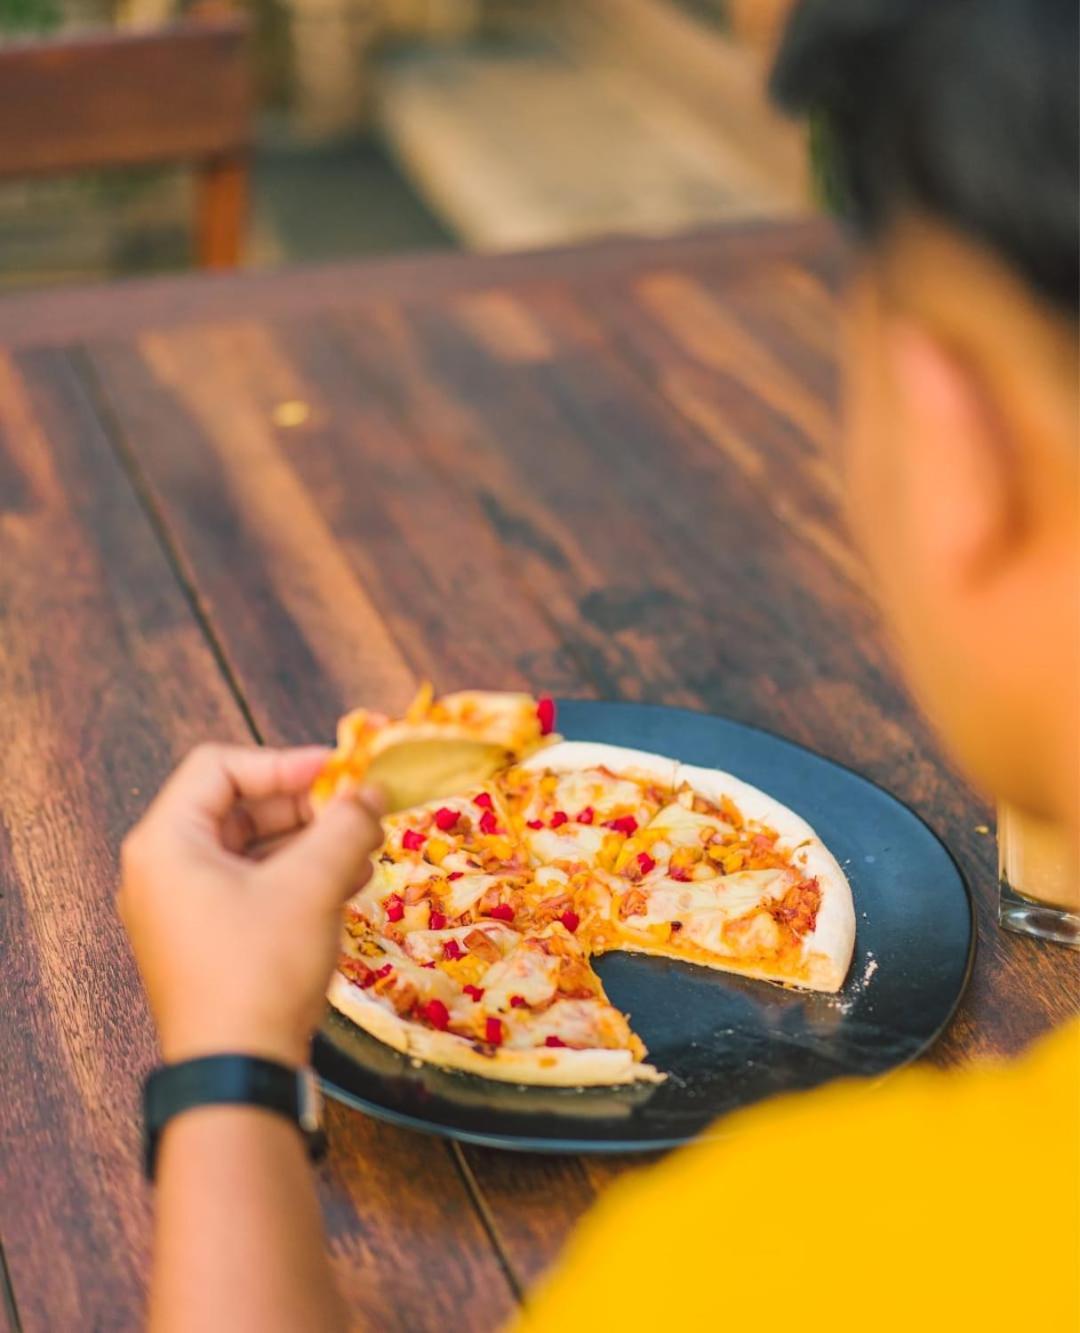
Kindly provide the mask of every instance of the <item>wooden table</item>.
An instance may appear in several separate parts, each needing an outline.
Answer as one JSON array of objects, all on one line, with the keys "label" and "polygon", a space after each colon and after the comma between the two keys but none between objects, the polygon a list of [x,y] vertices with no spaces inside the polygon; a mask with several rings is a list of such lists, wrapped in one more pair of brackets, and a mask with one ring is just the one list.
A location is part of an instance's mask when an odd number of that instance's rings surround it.
[{"label": "wooden table", "polygon": [[[949,841],[978,896],[980,951],[968,1000],[931,1057],[940,1064],[1018,1048],[1080,1004],[1073,955],[999,933],[992,919],[994,852],[989,813],[947,764],[895,678],[840,517],[832,460],[840,247],[824,226],[743,228],[665,243],[620,242],[537,256],[414,258],[266,276],[192,277],[0,301],[0,1135],[0,1221],[10,1305],[26,1330],[135,1328],[148,1272],[149,1195],[139,1179],[137,1094],[154,1045],[136,974],[112,907],[117,844],[172,765],[200,737],[289,743],[331,736],[337,714],[360,701],[399,707],[424,675],[446,688],[492,685],[693,705],[773,728],[859,769],[909,802]],[[555,1255],[575,1221],[627,1162],[517,1156],[450,1145],[330,1107],[331,1156],[319,1175],[335,1268],[359,1323],[390,1330],[492,1329]]]}]

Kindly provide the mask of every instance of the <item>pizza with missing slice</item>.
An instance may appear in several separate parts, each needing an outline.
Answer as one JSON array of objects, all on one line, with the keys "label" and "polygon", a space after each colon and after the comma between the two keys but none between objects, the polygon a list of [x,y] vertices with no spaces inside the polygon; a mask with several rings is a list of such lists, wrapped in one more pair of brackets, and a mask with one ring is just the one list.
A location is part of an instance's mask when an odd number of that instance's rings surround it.
[{"label": "pizza with missing slice", "polygon": [[783,985],[833,992],[842,987],[853,953],[855,921],[850,887],[839,865],[807,823],[785,806],[731,775],[643,752],[555,737],[553,705],[524,696],[471,692],[436,701],[426,689],[409,716],[397,723],[364,712],[342,723],[338,748],[315,792],[323,800],[345,776],[372,781],[374,755],[384,755],[392,781],[395,747],[411,745],[417,729],[429,752],[474,741],[495,750],[466,776],[457,758],[431,764],[423,781],[407,755],[409,793],[429,797],[386,818],[386,838],[369,881],[347,906],[341,955],[329,992],[330,1004],[372,1035],[415,1058],[505,1081],[572,1087],[661,1080],[628,1017],[611,1005],[589,959],[612,949],[654,954]]}]

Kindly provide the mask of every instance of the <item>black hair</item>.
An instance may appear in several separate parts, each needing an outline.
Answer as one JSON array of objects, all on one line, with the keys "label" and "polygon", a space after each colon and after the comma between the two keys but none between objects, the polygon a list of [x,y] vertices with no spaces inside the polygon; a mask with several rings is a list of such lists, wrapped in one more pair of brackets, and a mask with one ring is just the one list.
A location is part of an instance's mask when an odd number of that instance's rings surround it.
[{"label": "black hair", "polygon": [[937,218],[991,247],[1038,293],[1076,320],[1080,290],[1080,108],[1077,103],[1080,44],[1077,0],[800,0],[790,17],[771,78],[772,95],[788,110],[807,114],[829,188],[862,235],[875,240],[905,213],[923,213]]}]

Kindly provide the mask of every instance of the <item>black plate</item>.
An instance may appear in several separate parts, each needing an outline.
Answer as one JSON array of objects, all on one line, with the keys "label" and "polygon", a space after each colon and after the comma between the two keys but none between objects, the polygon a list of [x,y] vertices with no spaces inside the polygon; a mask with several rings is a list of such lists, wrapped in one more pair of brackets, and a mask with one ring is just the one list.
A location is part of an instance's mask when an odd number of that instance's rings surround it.
[{"label": "black plate", "polygon": [[724,769],[767,791],[808,820],[842,864],[853,886],[857,926],[855,954],[848,980],[838,996],[806,994],[665,960],[616,953],[598,960],[597,969],[613,1003],[629,1013],[656,1066],[669,1075],[662,1085],[587,1090],[523,1088],[424,1065],[418,1066],[330,1012],[315,1042],[315,1066],[328,1094],[384,1120],[482,1145],[532,1151],[622,1152],[675,1146],[701,1133],[722,1114],[782,1091],[811,1087],[841,1075],[877,1075],[904,1064],[930,1045],[946,1026],[965,988],[974,949],[972,910],[966,884],[948,851],[920,819],[890,795],[853,772],[778,737],[728,720],[681,710],[642,705],[569,701],[559,704],[559,730],[569,739],[600,741],[653,751],[690,763]]}]

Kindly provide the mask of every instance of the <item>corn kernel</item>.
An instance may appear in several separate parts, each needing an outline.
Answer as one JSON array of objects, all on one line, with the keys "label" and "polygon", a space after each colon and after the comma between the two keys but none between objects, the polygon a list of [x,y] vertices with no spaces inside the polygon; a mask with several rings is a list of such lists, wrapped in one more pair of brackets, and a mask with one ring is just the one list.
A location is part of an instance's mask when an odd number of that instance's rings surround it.
[{"label": "corn kernel", "polygon": [[433,865],[440,865],[451,850],[451,845],[443,840],[435,838],[430,838],[424,850],[427,858]]}]

